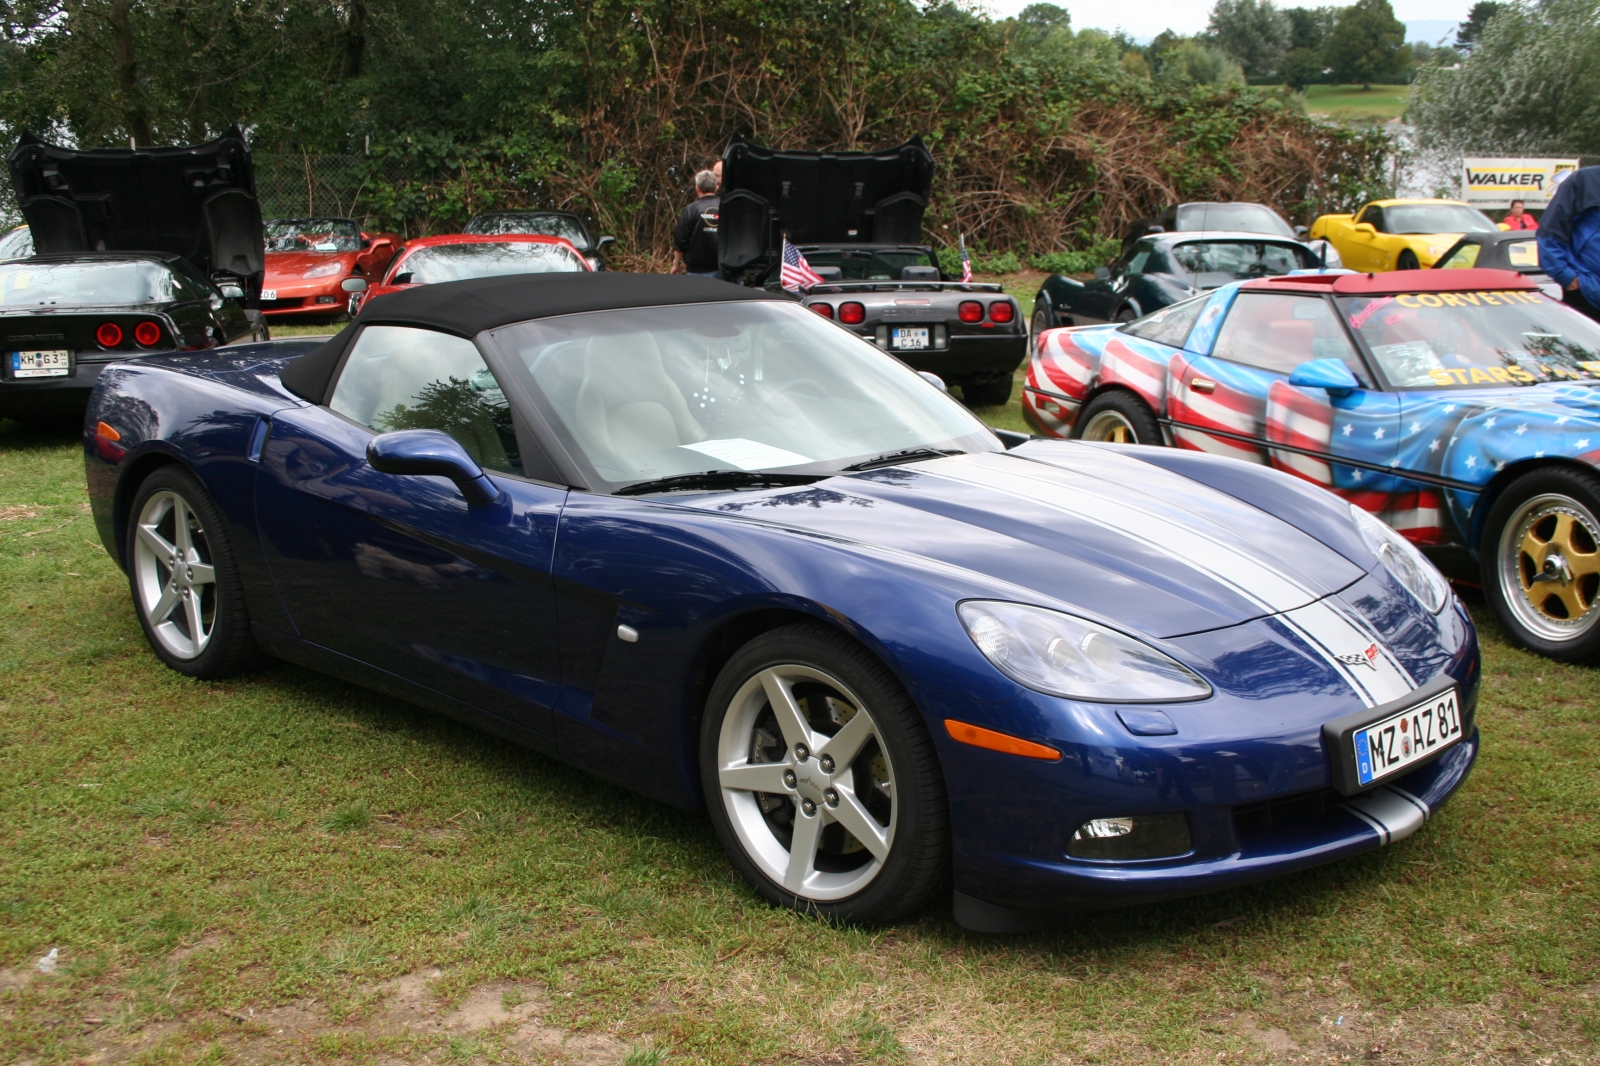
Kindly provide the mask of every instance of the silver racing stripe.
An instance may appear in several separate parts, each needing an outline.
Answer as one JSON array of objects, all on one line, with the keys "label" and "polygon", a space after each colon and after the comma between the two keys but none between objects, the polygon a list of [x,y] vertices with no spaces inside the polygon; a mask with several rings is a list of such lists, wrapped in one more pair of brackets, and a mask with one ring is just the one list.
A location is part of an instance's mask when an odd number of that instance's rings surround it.
[{"label": "silver racing stripe", "polygon": [[[1139,506],[1131,484],[1165,481],[1163,470],[1107,450],[1095,449],[1092,458],[1100,468],[1095,474],[1059,462],[1037,463],[999,454],[969,454],[918,464],[917,471],[995,491],[1005,492],[1095,524],[1159,552],[1217,581],[1277,620],[1330,665],[1368,707],[1403,698],[1418,686],[1363,618],[1263,558],[1198,527],[1206,519],[1191,514],[1192,523],[1174,524],[1172,516]],[[1181,475],[1169,475],[1181,483],[1182,495],[1214,491]],[[1360,655],[1359,665],[1340,657]]]}]

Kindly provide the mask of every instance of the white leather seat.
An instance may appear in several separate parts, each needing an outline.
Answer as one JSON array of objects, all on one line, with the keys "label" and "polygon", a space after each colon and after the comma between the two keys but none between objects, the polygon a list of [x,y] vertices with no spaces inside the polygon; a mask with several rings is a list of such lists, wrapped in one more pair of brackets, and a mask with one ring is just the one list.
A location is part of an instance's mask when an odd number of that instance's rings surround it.
[{"label": "white leather seat", "polygon": [[585,345],[584,377],[577,394],[572,429],[591,460],[636,456],[706,439],[705,431],[692,415],[680,390],[665,373],[655,337],[647,332],[592,336]]}]

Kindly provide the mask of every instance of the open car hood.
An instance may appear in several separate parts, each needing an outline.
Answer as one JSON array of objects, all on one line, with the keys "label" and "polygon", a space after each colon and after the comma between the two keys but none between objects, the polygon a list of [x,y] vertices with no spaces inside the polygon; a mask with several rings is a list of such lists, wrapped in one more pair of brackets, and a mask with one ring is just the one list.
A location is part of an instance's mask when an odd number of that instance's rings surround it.
[{"label": "open car hood", "polygon": [[218,140],[192,147],[80,150],[51,145],[25,132],[8,160],[21,211],[33,234],[36,252],[43,254],[100,251],[152,252],[179,255],[207,275],[227,274],[246,282],[248,296],[257,295],[264,266],[263,230],[248,146],[242,132],[235,126]]},{"label": "open car hood", "polygon": [[895,148],[877,152],[818,152],[780,151],[758,146],[735,134],[723,155],[724,170],[718,231],[720,265],[726,272],[739,273],[776,260],[785,233],[792,244],[875,243],[921,244],[922,219],[931,193],[934,159],[919,137]]}]

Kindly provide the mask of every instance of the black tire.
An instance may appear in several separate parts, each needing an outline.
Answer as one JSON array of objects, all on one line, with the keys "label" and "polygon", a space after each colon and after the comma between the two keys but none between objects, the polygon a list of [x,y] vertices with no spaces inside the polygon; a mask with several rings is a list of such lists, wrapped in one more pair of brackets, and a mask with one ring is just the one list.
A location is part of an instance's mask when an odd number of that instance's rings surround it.
[{"label": "black tire", "polygon": [[[935,748],[915,705],[893,675],[866,649],[838,632],[817,624],[799,623],[768,632],[738,650],[720,673],[711,691],[702,722],[700,762],[706,802],[714,827],[733,865],[758,893],[776,905],[851,923],[887,923],[923,907],[948,886],[949,828],[945,787]],[[779,678],[819,749],[798,758],[792,733],[779,724],[762,675]],[[851,727],[854,738],[870,733],[846,766],[833,766],[826,745],[859,715],[866,710],[866,727]],[[886,838],[877,840],[879,856],[846,828],[845,820],[868,816]],[[724,774],[755,770],[772,789],[724,788]],[[794,834],[809,825],[813,843],[800,867],[792,865]],[[789,888],[783,878],[804,875]]]},{"label": "black tire", "polygon": [[1117,312],[1115,319],[1116,323],[1126,323],[1134,321],[1140,315],[1132,308],[1124,307]]},{"label": "black tire", "polygon": [[[169,464],[154,471],[139,487],[133,500],[125,541],[128,576],[136,613],[154,652],[169,668],[188,676],[210,680],[234,675],[258,665],[263,656],[253,638],[239,575],[221,512],[199,481],[183,467]],[[181,571],[173,564],[175,556],[155,542],[163,540],[169,549],[182,546],[186,540],[191,550]],[[141,537],[141,524],[148,524],[155,539]],[[173,605],[161,610],[168,591],[174,593]],[[195,611],[188,610],[192,593]],[[207,566],[212,579],[205,580]]]},{"label": "black tire", "polygon": [[1003,406],[1009,402],[1013,387],[1013,375],[1008,373],[969,377],[963,381],[962,386],[965,403],[969,407]]},{"label": "black tire", "polygon": [[1030,320],[1029,341],[1029,351],[1030,355],[1035,351],[1040,334],[1047,329],[1055,328],[1055,322],[1047,310],[1047,306],[1041,301],[1036,301],[1036,307]]},{"label": "black tire", "polygon": [[1420,263],[1417,257],[1413,251],[1409,249],[1404,249],[1399,253],[1396,263],[1396,270],[1415,270],[1420,269]]},{"label": "black tire", "polygon": [[1585,663],[1600,661],[1600,476],[1574,467],[1549,467],[1530,472],[1515,480],[1496,500],[1485,521],[1480,550],[1482,588],[1508,638],[1531,651],[1562,661]]},{"label": "black tire", "polygon": [[1072,439],[1148,445],[1161,445],[1165,443],[1159,423],[1150,408],[1133,393],[1119,389],[1101,393],[1082,408],[1073,426]]}]

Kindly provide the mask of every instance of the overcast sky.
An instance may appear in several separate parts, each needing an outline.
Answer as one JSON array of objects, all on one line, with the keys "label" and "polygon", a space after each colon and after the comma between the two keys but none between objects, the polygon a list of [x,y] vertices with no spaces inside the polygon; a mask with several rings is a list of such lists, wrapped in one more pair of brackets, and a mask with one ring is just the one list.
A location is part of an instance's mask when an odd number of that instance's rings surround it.
[{"label": "overcast sky", "polygon": [[[1203,0],[1147,0],[1131,4],[1123,0],[1054,0],[1069,11],[1074,28],[1123,29],[1138,40],[1148,40],[1168,28],[1183,34],[1192,34],[1205,29],[1211,5]],[[1472,0],[1391,0],[1397,18],[1408,23],[1436,20],[1453,24],[1465,20]],[[999,17],[1014,15],[1033,0],[978,0]],[[1412,27],[1411,38],[1435,39],[1434,26]],[[1304,0],[1302,5],[1289,0],[1278,0],[1278,6],[1321,6],[1330,0]],[[1341,6],[1340,0],[1330,1]]]}]

